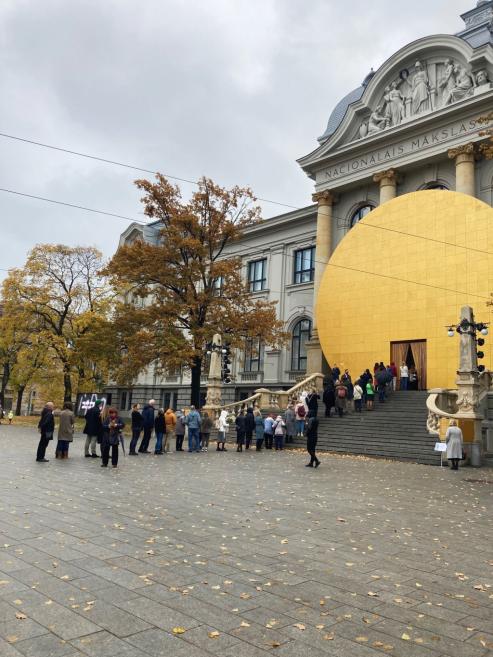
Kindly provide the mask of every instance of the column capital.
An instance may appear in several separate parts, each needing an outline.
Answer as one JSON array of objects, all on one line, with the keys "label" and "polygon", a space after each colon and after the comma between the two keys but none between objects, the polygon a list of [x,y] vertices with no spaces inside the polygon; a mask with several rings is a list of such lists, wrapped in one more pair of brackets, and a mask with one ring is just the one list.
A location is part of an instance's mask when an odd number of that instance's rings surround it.
[{"label": "column capital", "polygon": [[469,161],[473,161],[475,156],[475,143],[469,143],[455,147],[448,150],[448,155],[449,159],[455,160],[460,156],[465,156],[462,160]]},{"label": "column capital", "polygon": [[336,195],[332,192],[327,190],[325,191],[317,192],[312,195],[312,201],[321,205],[333,205],[336,201]]},{"label": "column capital", "polygon": [[373,177],[374,182],[379,183],[385,180],[388,183],[392,183],[397,184],[398,180],[398,173],[396,169],[391,169],[376,173]]}]

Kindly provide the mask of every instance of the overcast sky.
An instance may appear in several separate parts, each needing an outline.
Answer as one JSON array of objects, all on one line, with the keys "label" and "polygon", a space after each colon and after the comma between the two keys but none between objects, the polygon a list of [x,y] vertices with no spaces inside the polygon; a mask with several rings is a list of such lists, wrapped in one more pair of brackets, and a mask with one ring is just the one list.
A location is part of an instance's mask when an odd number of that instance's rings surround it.
[{"label": "overcast sky", "polygon": [[[420,37],[435,33],[454,33],[463,27],[459,14],[474,7],[476,0],[349,0],[133,0],[2,0],[0,7],[1,80],[0,131],[190,179],[206,175],[225,185],[250,185],[258,196],[300,207],[310,203],[312,186],[294,160],[314,149],[335,103],[363,80],[372,65],[376,69],[399,48]],[[21,143],[0,137],[0,187],[100,209],[142,220],[139,196],[131,181],[144,174]],[[126,221],[1,193],[0,269],[22,265],[29,250],[38,242],[96,245],[109,257],[114,251]],[[284,209],[264,203],[264,217],[273,216]],[[183,193],[188,196],[192,186],[184,184]]]}]

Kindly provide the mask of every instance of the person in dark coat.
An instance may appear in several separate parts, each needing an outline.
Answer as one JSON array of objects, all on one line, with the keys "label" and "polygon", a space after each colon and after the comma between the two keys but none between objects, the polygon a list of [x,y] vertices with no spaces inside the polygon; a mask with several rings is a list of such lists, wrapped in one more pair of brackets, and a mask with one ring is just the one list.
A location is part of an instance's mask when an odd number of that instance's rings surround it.
[{"label": "person in dark coat", "polygon": [[322,399],[325,406],[325,417],[330,417],[331,410],[335,405],[335,392],[334,383],[331,378],[327,383],[327,384],[324,390]]},{"label": "person in dark coat", "polygon": [[255,430],[255,420],[252,407],[248,407],[246,412],[245,421],[245,447],[247,451],[249,449],[252,441],[253,433]]},{"label": "person in dark coat", "polygon": [[163,440],[166,430],[164,411],[164,409],[160,409],[156,418],[155,417],[154,426],[156,437],[155,454],[159,455],[163,454]]},{"label": "person in dark coat", "polygon": [[149,445],[154,427],[155,413],[155,400],[151,399],[148,404],[145,405],[142,412],[143,420],[143,437],[138,451],[141,453],[151,453],[149,450]]},{"label": "person in dark coat", "polygon": [[88,410],[85,416],[85,426],[83,432],[86,436],[84,450],[86,458],[98,458],[96,447],[97,441],[101,442],[102,434],[101,407],[103,403],[103,400],[96,400],[94,406]]},{"label": "person in dark coat", "polygon": [[241,410],[237,417],[235,422],[237,435],[237,452],[243,452],[243,445],[245,440],[246,428],[246,417]]},{"label": "person in dark coat", "polygon": [[264,439],[264,421],[260,411],[257,408],[254,413],[255,423],[256,447],[256,451],[261,451]]},{"label": "person in dark coat", "polygon": [[52,402],[48,402],[43,409],[38,425],[41,434],[39,444],[38,444],[36,460],[38,462],[48,462],[49,460],[45,458],[46,449],[49,443],[53,438],[55,427],[54,414],[53,416],[54,405]]},{"label": "person in dark coat", "polygon": [[140,411],[140,405],[137,403],[132,405],[131,421],[132,437],[129,448],[129,455],[137,455],[136,449],[139,438],[143,428],[143,417]]},{"label": "person in dark coat", "polygon": [[379,402],[384,404],[385,398],[385,393],[388,377],[386,369],[383,365],[380,366],[375,375],[376,383],[378,394]]},{"label": "person in dark coat", "polygon": [[320,398],[315,388],[306,396],[305,400],[309,413],[312,412],[316,418],[318,414],[318,401]]},{"label": "person in dark coat", "polygon": [[113,407],[108,409],[108,416],[103,423],[103,435],[101,451],[102,451],[102,463],[101,467],[107,467],[111,449],[111,455],[112,467],[116,468],[118,464],[118,457],[121,434],[125,425],[123,421],[119,418],[118,413],[116,408]]},{"label": "person in dark coat", "polygon": [[316,457],[316,449],[318,438],[318,428],[319,422],[317,417],[310,411],[308,415],[308,420],[305,429],[305,434],[307,441],[307,450],[310,456],[310,462],[305,467],[313,467],[317,468],[320,464],[320,460]]},{"label": "person in dark coat", "polygon": [[203,412],[202,416],[201,429],[201,436],[202,452],[207,452],[209,447],[210,435],[214,425],[212,419],[207,412]]}]

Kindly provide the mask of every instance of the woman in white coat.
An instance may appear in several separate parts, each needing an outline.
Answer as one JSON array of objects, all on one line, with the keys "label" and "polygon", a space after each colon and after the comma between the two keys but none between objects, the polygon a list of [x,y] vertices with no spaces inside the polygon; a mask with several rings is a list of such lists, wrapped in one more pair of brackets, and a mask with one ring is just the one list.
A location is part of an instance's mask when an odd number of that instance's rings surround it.
[{"label": "woman in white coat", "polygon": [[229,425],[227,421],[228,413],[226,410],[222,410],[220,415],[216,423],[216,427],[218,431],[217,438],[217,451],[227,451],[225,447]]},{"label": "woman in white coat", "polygon": [[452,464],[452,470],[459,470],[459,462],[462,458],[463,442],[463,437],[461,429],[457,425],[457,420],[451,419],[448,427],[445,438],[447,446],[447,458]]}]

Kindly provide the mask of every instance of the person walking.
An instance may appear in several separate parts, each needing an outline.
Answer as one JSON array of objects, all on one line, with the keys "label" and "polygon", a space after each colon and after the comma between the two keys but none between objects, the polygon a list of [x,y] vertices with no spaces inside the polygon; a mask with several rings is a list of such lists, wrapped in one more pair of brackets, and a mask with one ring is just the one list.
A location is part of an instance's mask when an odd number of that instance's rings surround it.
[{"label": "person walking", "polygon": [[170,448],[171,440],[175,437],[175,433],[177,418],[172,408],[168,408],[165,413],[165,430],[164,447],[163,445],[164,452],[169,452]]},{"label": "person walking", "polygon": [[301,438],[304,434],[305,423],[306,415],[306,408],[304,403],[301,399],[295,406],[296,422],[296,436]]},{"label": "person walking", "polygon": [[228,451],[225,447],[227,436],[229,429],[229,425],[227,420],[228,414],[227,410],[222,410],[218,419],[217,418],[216,426],[218,431],[217,436],[217,444],[216,451]]},{"label": "person walking", "polygon": [[125,425],[119,416],[116,408],[112,407],[108,409],[108,416],[103,423],[103,434],[101,452],[102,450],[102,462],[101,467],[107,467],[109,462],[110,451],[111,449],[111,455],[112,467],[116,468],[118,464],[119,447],[121,434]]},{"label": "person walking", "polygon": [[208,452],[209,443],[210,439],[210,434],[212,430],[213,426],[213,422],[208,413],[204,412],[202,416],[201,428],[202,446],[202,452]]},{"label": "person walking", "polygon": [[286,425],[282,417],[283,416],[278,415],[273,425],[274,432],[275,448],[276,451],[283,450],[284,448],[284,440],[286,428]]},{"label": "person walking", "polygon": [[360,380],[357,380],[354,386],[353,391],[353,395],[355,408],[355,412],[361,413],[362,411],[363,394],[363,390],[360,383]]},{"label": "person walking", "polygon": [[274,419],[272,414],[269,414],[264,421],[264,430],[265,448],[271,450],[273,445],[273,434],[274,428],[273,430]]},{"label": "person walking", "polygon": [[245,421],[245,449],[247,450],[250,448],[252,440],[254,429],[255,431],[255,420],[252,407],[248,407],[246,412]]},{"label": "person walking", "polygon": [[261,451],[264,439],[264,421],[260,411],[257,408],[254,413],[255,421],[255,427],[256,447],[256,451]]},{"label": "person walking", "polygon": [[445,440],[447,445],[447,458],[452,464],[452,470],[459,470],[459,462],[463,457],[463,435],[461,430],[458,426],[457,420],[451,419],[445,436]]},{"label": "person walking", "polygon": [[294,442],[294,438],[296,434],[296,415],[293,404],[289,403],[285,413],[286,434],[285,438],[286,444]]},{"label": "person walking", "polygon": [[183,445],[186,429],[185,412],[182,408],[182,411],[178,413],[175,427],[176,443],[176,451],[183,451]]},{"label": "person walking", "polygon": [[154,427],[156,438],[155,455],[159,455],[163,454],[163,440],[165,435],[166,429],[165,420],[164,409],[159,409],[158,414],[154,422]]},{"label": "person walking", "polygon": [[325,406],[325,417],[330,418],[331,413],[331,409],[335,406],[335,385],[331,377],[327,382],[326,386],[323,392],[322,399]]},{"label": "person walking", "polygon": [[310,413],[308,415],[308,420],[305,429],[305,433],[307,441],[307,450],[310,456],[310,462],[305,467],[313,467],[318,468],[320,461],[316,455],[316,449],[318,438],[318,431],[319,419],[314,415]]},{"label": "person walking", "polygon": [[36,461],[39,462],[48,462],[49,460],[45,458],[46,451],[49,441],[53,439],[55,424],[53,412],[54,408],[53,402],[47,402],[42,412],[38,425],[41,434],[37,450]]},{"label": "person walking", "polygon": [[201,425],[201,417],[199,413],[193,405],[190,407],[190,411],[186,417],[185,422],[188,428],[188,435],[189,453],[192,453],[193,451],[200,452],[199,439],[199,433]]},{"label": "person walking", "polygon": [[237,441],[237,452],[243,452],[243,445],[245,440],[246,428],[246,417],[242,409],[237,416],[235,421],[237,438],[236,443]]},{"label": "person walking", "polygon": [[67,459],[68,455],[70,442],[73,442],[74,426],[74,416],[72,402],[64,402],[63,409],[60,414],[58,432],[58,440],[55,454],[57,459]]},{"label": "person walking", "polygon": [[155,415],[155,400],[151,399],[143,408],[142,412],[143,420],[143,437],[139,449],[139,453],[150,453],[149,446],[154,427]]},{"label": "person walking", "polygon": [[103,401],[99,399],[95,401],[94,406],[88,410],[85,416],[85,424],[83,432],[86,436],[84,448],[84,453],[86,458],[98,458],[96,447],[98,440],[101,441],[102,433],[101,408]]},{"label": "person walking", "polygon": [[408,391],[409,371],[408,367],[404,361],[403,361],[400,367],[400,389],[404,391]]},{"label": "person walking", "polygon": [[373,384],[372,380],[371,379],[367,381],[366,388],[366,398],[367,410],[373,410],[373,406],[375,390]]},{"label": "person walking", "polygon": [[132,407],[131,420],[131,424],[132,436],[129,448],[129,455],[137,455],[136,449],[139,438],[143,428],[143,417],[140,411],[140,405],[136,402]]},{"label": "person walking", "polygon": [[343,385],[341,381],[336,381],[335,390],[335,406],[339,416],[342,418],[346,408],[348,394],[347,387]]}]

